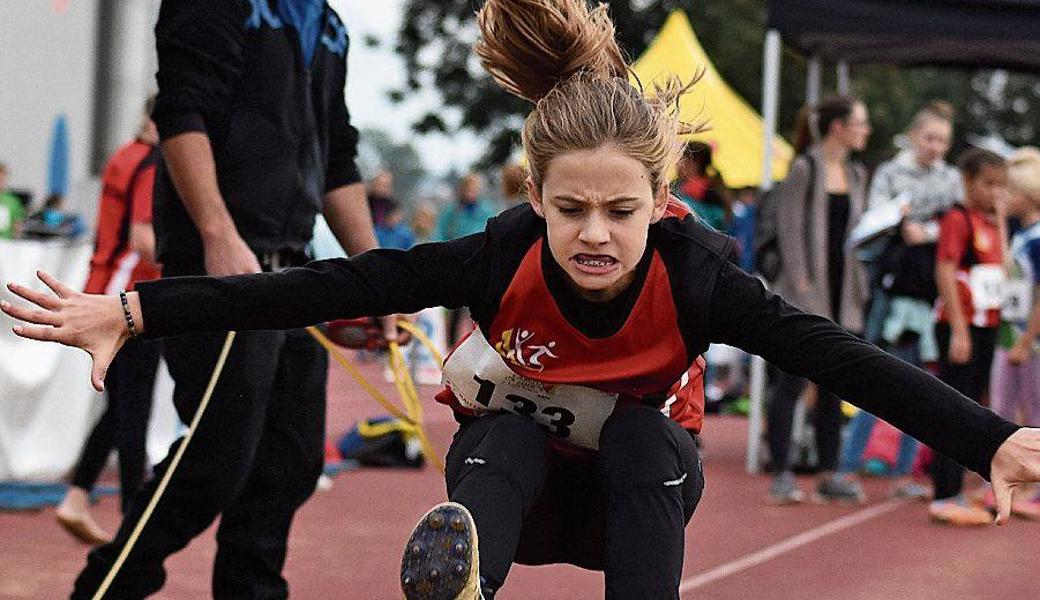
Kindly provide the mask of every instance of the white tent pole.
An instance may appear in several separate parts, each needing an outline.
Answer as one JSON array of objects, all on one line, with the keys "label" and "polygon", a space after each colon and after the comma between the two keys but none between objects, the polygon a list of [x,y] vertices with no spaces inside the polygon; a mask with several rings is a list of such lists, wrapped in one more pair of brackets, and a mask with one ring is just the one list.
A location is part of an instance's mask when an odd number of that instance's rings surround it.
[{"label": "white tent pole", "polygon": [[822,83],[822,63],[818,56],[814,55],[809,57],[807,64],[806,91],[806,102],[811,105],[816,105],[820,99]]},{"label": "white tent pole", "polygon": [[[771,28],[766,34],[763,59],[764,63],[762,86],[763,144],[763,152],[761,188],[762,193],[769,191],[773,184],[773,144],[777,127],[777,120],[779,96],[781,42],[779,32]],[[764,415],[765,374],[765,361],[760,357],[754,356],[751,362],[749,424],[746,463],[746,470],[750,473],[758,473],[760,469],[759,459]]]},{"label": "white tent pole", "polygon": [[845,95],[849,94],[851,90],[848,61],[842,60],[837,63],[837,90],[839,94]]}]

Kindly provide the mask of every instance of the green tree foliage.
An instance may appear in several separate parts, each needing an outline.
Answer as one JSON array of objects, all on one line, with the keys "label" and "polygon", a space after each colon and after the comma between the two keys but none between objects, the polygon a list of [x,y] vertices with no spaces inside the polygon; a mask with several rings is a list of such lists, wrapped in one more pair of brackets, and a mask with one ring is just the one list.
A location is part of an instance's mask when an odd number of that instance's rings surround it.
[{"label": "green tree foliage", "polygon": [[[435,86],[443,98],[443,109],[421,116],[413,126],[418,133],[466,128],[482,133],[489,143],[478,168],[502,163],[518,145],[520,124],[530,105],[499,90],[481,68],[470,49],[477,35],[473,16],[480,2],[476,0],[408,0],[395,48],[404,61],[407,73],[406,89],[391,92],[391,99],[399,100],[420,87]],[[1013,143],[1034,143],[1040,108],[1040,80],[1034,77],[987,72],[972,73],[936,68],[904,69],[888,66],[852,67],[853,92],[863,97],[871,111],[874,133],[864,158],[871,164],[893,155],[892,139],[904,129],[917,109],[936,98],[949,101],[958,111],[957,133],[960,140],[967,133],[998,132]],[[669,13],[678,7],[687,13],[704,48],[725,80],[755,108],[761,105],[762,55],[766,10],[762,0],[729,0],[722,2],[683,0],[618,0],[607,2],[617,27],[619,43],[632,58],[641,55]],[[780,133],[791,136],[805,92],[805,59],[791,50],[784,49],[781,70]],[[834,90],[833,68],[825,71],[824,90]],[[451,120],[444,114],[458,115]]]}]

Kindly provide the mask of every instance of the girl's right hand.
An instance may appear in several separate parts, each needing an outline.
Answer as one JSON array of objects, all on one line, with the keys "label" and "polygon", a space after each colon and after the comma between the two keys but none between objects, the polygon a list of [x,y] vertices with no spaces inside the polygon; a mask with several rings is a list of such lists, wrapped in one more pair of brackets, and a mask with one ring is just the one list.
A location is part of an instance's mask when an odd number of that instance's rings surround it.
[{"label": "girl's right hand", "polygon": [[96,390],[103,391],[105,375],[118,350],[130,336],[119,297],[115,296],[87,294],[72,289],[43,271],[38,271],[37,276],[54,294],[38,291],[10,281],[7,286],[12,293],[32,303],[34,307],[16,306],[4,301],[0,305],[3,312],[14,318],[30,325],[15,325],[13,332],[23,338],[54,342],[83,349],[91,355],[93,362],[91,381]]},{"label": "girl's right hand", "polygon": [[972,350],[972,343],[970,334],[966,331],[960,331],[954,330],[951,335],[949,346],[949,359],[952,364],[966,364],[971,360]]}]

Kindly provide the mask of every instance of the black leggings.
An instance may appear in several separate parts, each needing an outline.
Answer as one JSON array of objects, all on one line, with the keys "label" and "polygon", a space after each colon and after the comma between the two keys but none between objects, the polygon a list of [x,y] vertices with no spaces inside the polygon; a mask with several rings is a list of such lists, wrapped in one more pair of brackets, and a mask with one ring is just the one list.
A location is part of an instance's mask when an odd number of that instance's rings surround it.
[{"label": "black leggings", "polygon": [[105,379],[107,398],[106,408],[87,440],[73,473],[71,484],[88,492],[92,491],[113,447],[118,451],[122,511],[126,512],[142,483],[146,466],[146,437],[152,402],[153,390],[160,354],[161,342],[157,340],[130,340],[119,352],[110,367]]},{"label": "black leggings", "polygon": [[[939,379],[971,399],[980,403],[989,386],[990,374],[995,349],[997,334],[997,328],[982,328],[971,326],[970,331],[972,350],[970,362],[963,364],[953,364],[948,359],[951,329],[947,323],[937,323],[935,330],[940,355],[939,364]],[[939,452],[935,452],[931,467],[931,472],[935,491],[934,498],[940,500],[957,497],[963,489],[964,467]]]},{"label": "black leggings", "polygon": [[603,424],[599,453],[587,458],[566,458],[550,449],[549,438],[532,420],[510,413],[483,416],[463,426],[456,434],[447,458],[446,482],[450,499],[466,506],[472,512],[478,531],[482,578],[489,589],[496,590],[503,584],[512,563],[531,564],[568,563],[605,572],[606,599],[677,600],[684,553],[684,530],[700,499],[704,483],[700,460],[690,434],[655,409],[647,407],[621,407]]},{"label": "black leggings", "polygon": [[[790,468],[790,453],[794,411],[798,400],[806,385],[806,380],[778,370],[775,387],[769,403],[767,436],[774,473],[784,472]],[[820,471],[833,471],[837,469],[841,440],[841,400],[820,386],[813,412],[813,420],[818,459],[818,467]]]}]

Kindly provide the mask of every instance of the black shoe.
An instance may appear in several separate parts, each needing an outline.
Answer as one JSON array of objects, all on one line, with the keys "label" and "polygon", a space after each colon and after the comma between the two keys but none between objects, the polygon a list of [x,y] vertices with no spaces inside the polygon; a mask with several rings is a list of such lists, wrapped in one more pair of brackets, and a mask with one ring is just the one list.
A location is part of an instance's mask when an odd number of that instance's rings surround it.
[{"label": "black shoe", "polygon": [[407,600],[482,600],[480,585],[477,531],[472,517],[467,509],[459,503],[446,502],[434,506],[418,521],[409,538],[403,554],[401,569],[401,586]]}]

